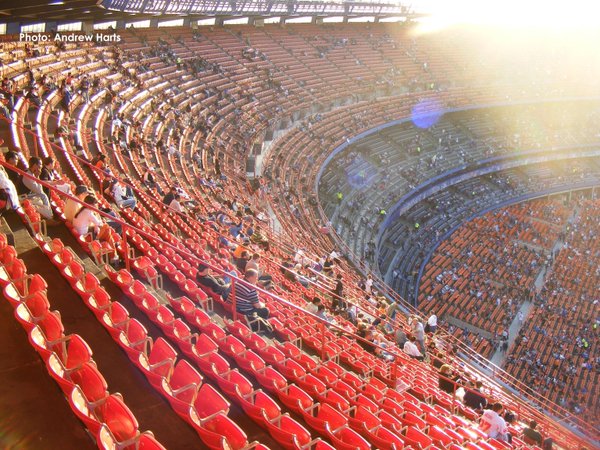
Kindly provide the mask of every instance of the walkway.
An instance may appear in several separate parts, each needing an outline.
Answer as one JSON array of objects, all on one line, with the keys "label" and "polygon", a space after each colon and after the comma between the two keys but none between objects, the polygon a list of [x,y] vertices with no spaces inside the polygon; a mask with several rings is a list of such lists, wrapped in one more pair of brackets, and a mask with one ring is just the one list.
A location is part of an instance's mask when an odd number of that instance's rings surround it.
[{"label": "walkway", "polygon": [[[512,322],[509,328],[509,342],[508,348],[511,347],[523,324],[519,320],[519,313],[522,313],[522,317],[526,320],[533,305],[531,301],[527,298],[523,303]],[[547,275],[551,272],[554,259],[549,261],[549,265],[545,264],[542,267],[534,283],[534,286],[537,293],[541,291],[545,283]],[[498,366],[502,366],[507,353],[499,348],[494,354],[491,359],[492,363]],[[579,208],[575,207],[572,214],[567,220],[562,230],[566,232],[567,227],[575,221],[579,214]],[[560,249],[564,245],[564,241],[559,237],[551,249],[551,254],[555,255]]]}]

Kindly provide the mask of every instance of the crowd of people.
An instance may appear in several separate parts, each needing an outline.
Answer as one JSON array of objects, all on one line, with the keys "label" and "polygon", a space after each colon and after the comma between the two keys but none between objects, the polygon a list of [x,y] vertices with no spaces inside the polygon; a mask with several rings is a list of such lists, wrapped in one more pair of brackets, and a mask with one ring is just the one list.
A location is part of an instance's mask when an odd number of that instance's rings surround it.
[{"label": "crowd of people", "polygon": [[[330,281],[329,297],[326,302],[313,298],[307,308],[317,316],[333,324],[337,317],[348,320],[355,326],[364,349],[386,360],[393,360],[397,345],[408,355],[417,359],[428,360],[447,344],[436,334],[437,318],[432,315],[425,325],[417,316],[408,317],[409,328],[396,331],[390,325],[399,313],[397,307],[378,293],[371,278],[363,279],[356,287],[347,285],[338,253],[333,253],[313,262],[297,254],[288,260],[279,261],[282,271],[290,280],[306,287],[322,279],[320,274],[325,274]],[[221,232],[220,244],[231,253],[237,269],[247,283],[236,283],[235,301],[238,312],[247,316],[265,319],[269,317],[268,306],[261,301],[256,285],[266,289],[279,289],[272,282],[272,275],[260,268],[260,251],[269,252],[269,241],[260,231],[254,214],[248,214],[249,205],[230,197],[223,211],[205,212],[201,220]],[[110,222],[98,217],[91,208],[99,206],[99,200],[86,186],[76,186],[73,192],[85,205],[70,205],[69,212],[73,226],[80,234],[91,233],[100,236],[105,223],[110,226]],[[137,199],[129,186],[114,178],[106,159],[100,156],[92,163],[102,174],[102,192],[121,209],[137,208]],[[116,113],[116,96],[107,91],[112,97],[106,106],[112,119],[113,138],[127,151],[141,152],[144,147],[136,138],[141,136],[140,123],[127,123],[127,119]],[[171,142],[155,145],[167,157],[176,160],[182,158],[179,148],[179,131],[188,125],[192,111],[178,112],[177,108],[168,106],[164,114],[176,124]],[[165,194],[163,198],[165,209],[180,213],[193,213],[195,206],[193,201],[181,187],[175,186],[171,188],[162,183]],[[215,276],[205,267],[199,267],[197,281],[224,300],[230,301],[231,285],[226,276]],[[196,66],[202,62],[183,63],[168,47],[168,43],[159,43],[153,54],[165,58],[166,63],[179,65],[190,70],[199,70]],[[198,185],[232,191],[236,187],[214,167],[215,178],[204,174]],[[47,167],[51,174],[46,180],[54,183],[57,188],[62,184],[60,178],[52,174],[52,162],[31,159],[26,168],[32,176],[41,178],[42,166]],[[38,202],[41,214],[48,205],[43,198],[44,191],[28,178],[19,180],[29,191],[25,193]],[[149,69],[141,64],[138,68],[122,74],[131,86],[143,88],[143,83],[137,75]],[[349,136],[371,123],[368,117],[357,116],[345,131]],[[70,82],[65,81],[62,91],[64,109],[70,113],[70,92],[76,81],[74,75]],[[142,180],[149,190],[159,190],[161,183],[149,169]],[[80,93],[87,101],[96,81],[88,81],[86,85],[83,76],[79,85]],[[217,100],[234,100],[240,96],[221,91],[208,94],[218,96]],[[117,53],[115,71],[122,71],[123,62],[132,56]],[[370,305],[377,314],[365,313],[358,305]],[[126,126],[137,129],[132,138],[124,132]],[[212,111],[215,123],[220,120],[217,111]],[[503,433],[502,428],[489,427],[496,433]],[[170,103],[161,97],[157,103],[164,105]],[[352,298],[355,292],[360,292],[364,298]],[[16,159],[14,155],[7,155],[7,161]],[[490,410],[498,414],[501,410],[494,407]],[[490,419],[490,423],[496,421],[495,416]]]}]

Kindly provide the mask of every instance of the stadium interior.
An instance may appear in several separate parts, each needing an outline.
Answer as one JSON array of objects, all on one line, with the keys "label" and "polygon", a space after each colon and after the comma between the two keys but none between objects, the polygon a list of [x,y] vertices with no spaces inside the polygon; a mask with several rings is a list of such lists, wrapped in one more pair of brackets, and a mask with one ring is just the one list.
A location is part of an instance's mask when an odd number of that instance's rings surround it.
[{"label": "stadium interior", "polygon": [[544,28],[524,11],[503,15],[511,2],[476,22],[477,2],[457,1],[455,11],[433,12],[431,2],[268,0],[260,3],[241,0],[5,0],[0,6],[0,277],[4,300],[0,302],[0,418],[0,448],[15,449],[415,449],[472,450],[600,448],[600,236],[600,29],[583,11],[538,16],[566,23]]}]

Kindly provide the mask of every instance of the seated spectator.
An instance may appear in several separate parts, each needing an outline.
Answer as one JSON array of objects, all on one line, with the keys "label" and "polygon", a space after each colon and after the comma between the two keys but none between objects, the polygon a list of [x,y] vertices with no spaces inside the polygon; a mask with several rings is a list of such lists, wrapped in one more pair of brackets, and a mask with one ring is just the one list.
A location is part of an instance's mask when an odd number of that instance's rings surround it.
[{"label": "seated spectator", "polygon": [[457,388],[457,383],[460,379],[460,377],[454,374],[450,365],[445,364],[440,367],[438,381],[439,385],[439,389],[450,394],[454,394]]},{"label": "seated spectator", "polygon": [[424,357],[419,350],[419,349],[415,343],[415,338],[414,336],[410,336],[408,340],[404,343],[403,349],[405,353],[411,357],[420,361],[421,361],[425,358]]},{"label": "seated spectator", "polygon": [[335,324],[336,322],[334,318],[327,313],[325,306],[322,303],[318,304],[317,309],[316,316],[330,323],[331,323]]},{"label": "seated spectator", "polygon": [[143,175],[142,178],[144,185],[150,189],[155,189],[159,192],[158,193],[162,195],[163,193],[160,188],[160,187],[156,181],[154,176],[154,172],[155,172],[153,167],[147,168]]},{"label": "seated spectator", "polygon": [[403,329],[399,328],[396,332],[395,339],[395,341],[400,348],[403,348],[405,343],[407,342],[408,338],[406,334]]},{"label": "seated spectator", "polygon": [[332,309],[335,311],[342,311],[347,309],[347,306],[343,298],[343,286],[342,275],[338,274],[336,278],[336,283],[334,291],[332,297]]},{"label": "seated spectator", "polygon": [[162,200],[163,204],[169,206],[177,194],[177,190],[175,186],[171,186],[169,192],[164,196]]},{"label": "seated spectator", "polygon": [[503,408],[502,404],[497,402],[493,404],[491,409],[484,410],[483,414],[480,420],[479,428],[490,438],[493,438],[502,441],[509,441],[509,435],[506,423],[500,414],[502,413]]},{"label": "seated spectator", "polygon": [[42,162],[40,158],[36,157],[31,157],[29,161],[29,168],[26,173],[31,177],[23,176],[22,179],[22,192],[26,198],[30,199],[41,216],[43,216],[47,221],[47,225],[53,225],[58,223],[53,218],[53,213],[48,196],[44,193],[42,186],[36,181],[39,177],[42,166]]},{"label": "seated spectator", "polygon": [[304,309],[309,312],[313,314],[317,314],[319,307],[320,304],[321,306],[321,299],[317,297],[315,297],[310,301],[306,302],[305,306],[304,304]]},{"label": "seated spectator", "polygon": [[[75,215],[78,212],[82,205],[78,202],[72,199],[68,198],[65,204],[64,210],[63,212],[65,216],[67,223],[72,223]],[[75,189],[74,196],[83,201],[90,193],[86,185],[78,185]]]},{"label": "seated spectator", "polygon": [[176,194],[173,199],[168,205],[168,206],[172,211],[180,213],[184,213],[185,209],[180,202],[181,202],[181,196],[180,194]]},{"label": "seated spectator", "polygon": [[417,344],[421,353],[424,355],[426,354],[425,338],[425,334],[424,327],[418,316],[413,315],[409,322],[411,326],[411,333],[415,338]]},{"label": "seated spectator", "polygon": [[103,153],[98,153],[98,154],[94,156],[90,162],[94,167],[99,170],[103,176],[106,172],[107,168],[106,163],[106,155],[102,154]]},{"label": "seated spectator", "polygon": [[547,438],[543,440],[542,449],[545,450],[553,450],[553,439],[550,437]]},{"label": "seated spectator", "polygon": [[267,290],[272,287],[273,280],[271,275],[265,273],[261,270],[259,265],[260,257],[259,253],[254,253],[251,258],[247,263],[244,270],[255,270],[259,273],[259,278],[258,285]]},{"label": "seated spectator", "polygon": [[111,263],[116,267],[120,264],[120,261],[110,227],[106,224],[102,220],[95,211],[84,205],[89,205],[93,207],[98,207],[98,202],[95,196],[89,194],[83,200],[84,204],[76,213],[73,218],[73,229],[81,236],[91,233],[93,239],[108,243],[113,250]]},{"label": "seated spectator", "polygon": [[[255,315],[263,319],[267,319],[269,316],[269,311],[259,299],[258,293],[254,287],[240,283],[236,283],[235,289],[236,311],[244,315],[249,316]],[[258,273],[253,270],[247,270],[244,279],[247,283],[254,285],[258,282]]]},{"label": "seated spectator", "polygon": [[[51,185],[60,191],[64,193],[71,194],[71,186],[63,180],[54,168],[55,162],[52,157],[46,157],[43,161],[43,166],[41,170],[39,178],[43,181]],[[49,199],[50,197],[50,189],[46,187],[42,187]]]},{"label": "seated spectator", "polygon": [[483,384],[480,380],[476,380],[473,387],[465,389],[465,394],[463,398],[463,403],[474,410],[481,412],[487,405],[487,400],[485,396],[481,393],[481,389]]},{"label": "seated spectator", "polygon": [[373,345],[374,337],[373,332],[368,326],[364,324],[360,324],[357,328],[357,335],[364,339],[358,340],[358,344],[366,351],[372,354],[375,354],[375,346]]},{"label": "seated spectator", "polygon": [[209,267],[201,264],[198,268],[198,270],[196,278],[200,286],[208,289],[214,293],[221,296],[225,300],[227,300],[231,289],[231,285],[226,283],[221,279],[213,276],[209,274]]},{"label": "seated spectator", "polygon": [[[250,256],[248,251],[243,251],[240,258],[236,258],[234,261],[235,266],[240,273],[245,273],[245,271],[248,267],[248,263],[250,262]],[[257,270],[257,267],[250,267],[251,268]]]},{"label": "seated spectator", "polygon": [[0,170],[0,200],[4,201],[6,202],[5,209],[18,209],[20,206],[20,204],[17,191],[15,186],[9,177],[3,166]]},{"label": "seated spectator", "polygon": [[531,445],[535,445],[542,446],[542,437],[540,433],[536,431],[537,423],[535,420],[531,420],[528,427],[523,430],[523,440],[526,444]]},{"label": "seated spectator", "polygon": [[125,186],[124,184],[117,180],[114,184],[112,188],[112,195],[115,201],[119,208],[130,208],[135,209],[137,202],[129,186]]}]

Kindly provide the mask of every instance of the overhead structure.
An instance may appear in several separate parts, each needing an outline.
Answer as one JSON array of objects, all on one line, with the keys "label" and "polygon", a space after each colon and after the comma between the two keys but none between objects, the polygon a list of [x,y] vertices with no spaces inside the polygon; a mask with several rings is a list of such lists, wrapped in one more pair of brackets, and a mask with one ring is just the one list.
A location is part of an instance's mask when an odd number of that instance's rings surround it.
[{"label": "overhead structure", "polygon": [[374,1],[290,0],[100,0],[99,5],[109,10],[130,13],[154,15],[169,15],[230,16],[284,16],[288,17],[313,16],[403,16],[409,18],[415,17],[408,6],[395,2],[372,0]]}]

